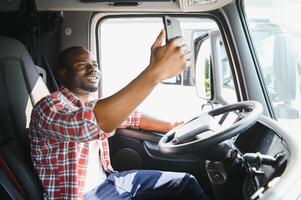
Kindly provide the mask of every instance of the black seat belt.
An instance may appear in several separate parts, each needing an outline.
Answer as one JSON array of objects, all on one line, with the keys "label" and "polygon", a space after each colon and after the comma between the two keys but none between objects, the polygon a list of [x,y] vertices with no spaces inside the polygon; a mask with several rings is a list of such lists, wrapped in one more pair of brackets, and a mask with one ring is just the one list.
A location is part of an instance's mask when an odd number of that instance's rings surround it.
[{"label": "black seat belt", "polygon": [[[46,11],[38,14],[34,0],[27,0],[23,2],[21,10],[21,20],[23,20],[25,35],[29,35],[29,38],[25,37],[23,42],[27,47],[35,63],[46,70],[48,73],[50,81],[52,85],[52,89],[56,90],[60,87],[58,85],[51,67],[45,55],[42,45],[43,42],[48,36],[57,31],[62,21],[62,12],[50,12]],[[50,20],[52,24],[49,24]]]}]

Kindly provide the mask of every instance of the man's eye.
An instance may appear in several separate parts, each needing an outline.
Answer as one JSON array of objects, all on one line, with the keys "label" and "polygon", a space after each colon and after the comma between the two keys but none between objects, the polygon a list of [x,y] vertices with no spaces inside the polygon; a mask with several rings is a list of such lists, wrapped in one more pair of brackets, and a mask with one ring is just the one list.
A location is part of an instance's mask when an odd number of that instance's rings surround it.
[{"label": "man's eye", "polygon": [[79,63],[78,65],[77,63],[77,68],[78,68],[82,69],[86,67],[88,65],[85,63]]}]

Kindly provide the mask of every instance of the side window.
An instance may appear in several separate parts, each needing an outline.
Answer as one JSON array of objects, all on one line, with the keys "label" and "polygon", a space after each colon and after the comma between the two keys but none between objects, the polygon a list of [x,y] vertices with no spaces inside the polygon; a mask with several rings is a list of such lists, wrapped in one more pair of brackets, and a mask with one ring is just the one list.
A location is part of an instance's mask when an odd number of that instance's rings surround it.
[{"label": "side window", "polygon": [[301,64],[301,31],[300,26],[296,26],[295,20],[291,19],[299,19],[301,15],[300,9],[301,5],[300,1],[289,0],[283,1],[274,1],[268,2],[260,1],[244,0],[243,5],[249,32],[251,37],[253,46],[255,50],[256,56],[267,93],[269,97],[268,101],[271,105],[276,119],[286,128],[293,131],[300,129],[301,119],[301,72],[300,68]]},{"label": "side window", "polygon": [[[103,97],[112,95],[125,86],[145,69],[149,63],[151,46],[157,37],[160,31],[163,27],[162,18],[158,17],[130,17],[126,18],[108,18],[100,22],[98,27],[99,49],[98,55],[102,72],[102,80],[101,85]],[[141,111],[164,120],[174,121],[179,120],[189,120],[202,112],[202,106],[208,101],[198,96],[196,88],[196,66],[191,66],[185,70],[178,76],[164,81],[157,86],[138,108]],[[195,40],[200,35],[217,29],[217,24],[213,20],[200,18],[185,18],[183,17],[179,19],[185,44],[193,51]],[[206,85],[208,96],[211,91],[211,86],[209,78],[210,74],[209,69],[211,53],[211,49],[201,47],[204,53],[199,55],[194,58],[198,63],[203,62],[207,72]],[[221,58],[219,62],[226,68],[229,66],[227,57],[222,45],[220,45],[220,50],[214,47],[216,51],[220,51]],[[232,83],[229,79],[230,69],[224,69],[228,70],[225,76],[225,88],[230,88]],[[202,55],[208,55],[203,61],[198,58]],[[212,46],[212,42],[207,40],[208,47]],[[195,32],[199,32],[196,36]]]}]

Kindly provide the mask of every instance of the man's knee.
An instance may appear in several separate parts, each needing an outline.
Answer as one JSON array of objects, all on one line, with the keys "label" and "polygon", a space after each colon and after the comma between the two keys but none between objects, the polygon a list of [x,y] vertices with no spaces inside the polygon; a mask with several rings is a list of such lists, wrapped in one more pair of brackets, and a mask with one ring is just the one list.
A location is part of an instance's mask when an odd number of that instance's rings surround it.
[{"label": "man's knee", "polygon": [[199,188],[203,189],[201,187],[194,176],[192,174],[186,173],[185,178],[185,187],[191,186],[192,187]]},{"label": "man's knee", "polygon": [[203,189],[199,184],[194,176],[188,173],[185,176],[185,180],[184,184],[185,184],[183,188],[182,193],[183,199],[200,200],[207,200],[208,198]]}]

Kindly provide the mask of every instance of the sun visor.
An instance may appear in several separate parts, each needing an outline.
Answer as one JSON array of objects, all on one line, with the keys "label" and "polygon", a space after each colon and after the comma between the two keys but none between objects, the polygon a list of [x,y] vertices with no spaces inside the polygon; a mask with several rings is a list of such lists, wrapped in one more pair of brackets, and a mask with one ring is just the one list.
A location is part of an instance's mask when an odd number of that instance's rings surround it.
[{"label": "sun visor", "polygon": [[21,4],[21,0],[0,0],[0,12],[7,12],[18,11],[20,8]]}]

